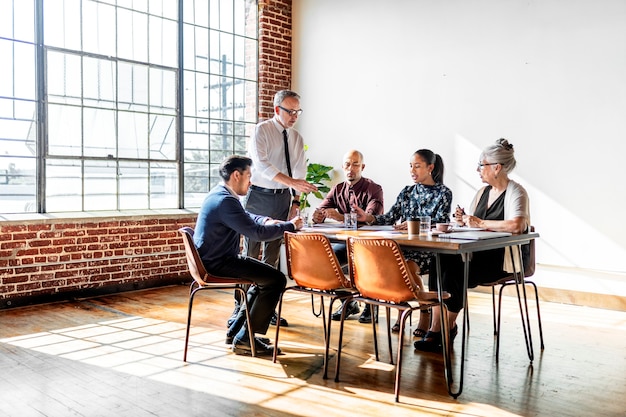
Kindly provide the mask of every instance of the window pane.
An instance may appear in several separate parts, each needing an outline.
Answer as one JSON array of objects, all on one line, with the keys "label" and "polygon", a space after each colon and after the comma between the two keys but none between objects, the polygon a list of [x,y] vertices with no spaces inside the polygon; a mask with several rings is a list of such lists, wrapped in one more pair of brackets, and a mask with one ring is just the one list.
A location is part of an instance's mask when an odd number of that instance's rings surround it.
[{"label": "window pane", "polygon": [[36,159],[33,157],[23,157],[32,153],[24,141],[11,141],[0,139],[0,148],[4,150],[6,154],[0,156],[0,202],[2,200],[0,212],[5,213],[11,213],[32,212],[36,211]]},{"label": "window pane", "polygon": [[115,112],[110,110],[89,108],[85,108],[83,112],[83,151],[85,156],[95,156],[99,157],[112,158],[117,156],[116,141]]},{"label": "window pane", "polygon": [[90,211],[103,210],[117,210],[117,163],[114,161],[97,161],[87,160],[84,164],[84,210]]},{"label": "window pane", "polygon": [[178,208],[178,192],[177,169],[177,164],[173,163],[152,163],[150,166],[150,209]]},{"label": "window pane", "polygon": [[47,78],[48,98],[50,102],[72,104],[80,105],[82,103],[81,78],[81,57],[77,55],[52,52],[48,52],[47,57]]},{"label": "window pane", "polygon": [[168,71],[151,68],[149,72],[150,74],[150,111],[175,115],[176,111],[176,79],[174,71]]},{"label": "window pane", "polygon": [[115,66],[114,62],[106,60],[85,57],[83,60],[83,70],[82,74],[83,80],[83,104],[103,108],[115,108],[116,103],[115,90],[116,79],[115,74]]},{"label": "window pane", "polygon": [[118,156],[121,158],[129,158],[146,159],[149,157],[148,150],[148,127],[149,129],[148,115],[144,113],[118,112]]},{"label": "window pane", "polygon": [[36,79],[35,74],[35,46],[30,44],[16,43],[14,50],[14,74],[15,78],[13,83],[15,96],[17,98],[31,99],[31,100],[36,98],[35,90],[36,84],[34,81]]},{"label": "window pane", "polygon": [[156,115],[150,116],[150,158],[155,159],[163,159],[176,160],[176,120],[174,116]]},{"label": "window pane", "polygon": [[82,156],[82,110],[78,107],[49,104],[48,109],[48,155],[77,156]]},{"label": "window pane", "polygon": [[81,0],[45,0],[43,4],[44,14],[44,41],[46,45],[60,47],[75,50],[80,50],[81,44],[81,31],[80,27],[81,23]]},{"label": "window pane", "polygon": [[115,43],[115,36],[112,36],[111,28],[115,27],[115,7],[101,3],[92,1],[84,0],[82,18],[83,25],[82,30],[82,43],[84,51],[103,55],[112,56],[116,56]]},{"label": "window pane", "polygon": [[120,110],[148,111],[148,67],[141,65],[134,65],[121,62],[118,66],[118,97]]},{"label": "window pane", "polygon": [[[21,1],[13,0],[13,12],[15,15],[14,21],[18,23],[13,28],[13,36],[7,36],[19,40],[29,42],[35,42],[35,19],[33,19],[35,12],[34,8],[35,2],[31,0]],[[2,3],[9,3],[5,1]]]},{"label": "window pane", "polygon": [[150,16],[149,23],[150,34],[149,39],[150,61],[152,63],[172,67],[177,67],[177,23],[173,21]]},{"label": "window pane", "polygon": [[83,210],[82,203],[82,163],[78,160],[60,160],[48,159],[46,162],[46,208],[48,212],[77,211]]},{"label": "window pane", "polygon": [[149,173],[148,164],[144,162],[127,163],[120,163],[120,186],[119,197],[121,210],[134,209],[143,209],[149,207]]},{"label": "window pane", "polygon": [[136,61],[148,62],[148,20],[147,15],[143,13],[130,11],[118,8],[117,43],[117,56],[123,58]]}]

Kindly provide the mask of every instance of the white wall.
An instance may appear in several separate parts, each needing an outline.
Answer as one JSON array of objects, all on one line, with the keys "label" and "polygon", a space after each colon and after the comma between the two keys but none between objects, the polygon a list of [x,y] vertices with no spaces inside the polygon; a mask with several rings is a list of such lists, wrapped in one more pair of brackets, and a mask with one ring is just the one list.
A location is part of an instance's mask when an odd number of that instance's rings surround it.
[{"label": "white wall", "polygon": [[[626,141],[626,0],[294,0],[293,31],[293,88],[302,95],[303,114],[297,126],[309,147],[309,160],[339,167],[341,155],[354,146],[365,154],[367,167],[365,173],[383,186],[388,209],[403,186],[409,184],[408,159],[418,148],[429,148],[441,154],[446,164],[445,182],[453,191],[456,203],[467,205],[480,183],[475,168],[481,149],[500,137],[507,137],[515,146],[518,164],[513,177],[527,187],[531,197],[532,221],[541,235],[536,254],[539,263],[626,272],[626,220],[623,215],[626,199],[624,183]],[[343,179],[341,170],[335,170],[336,181]]]}]

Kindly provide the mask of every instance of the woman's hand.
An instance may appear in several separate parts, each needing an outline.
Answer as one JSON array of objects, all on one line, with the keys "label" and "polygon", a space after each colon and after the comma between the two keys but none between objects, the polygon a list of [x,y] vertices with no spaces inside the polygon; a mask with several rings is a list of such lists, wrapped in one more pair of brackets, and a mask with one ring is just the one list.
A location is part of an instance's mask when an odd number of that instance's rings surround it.
[{"label": "woman's hand", "polygon": [[483,220],[475,216],[471,215],[462,215],[462,220],[464,224],[470,227],[484,227],[484,223]]},{"label": "woman's hand", "polygon": [[394,224],[393,227],[394,230],[408,230],[408,223],[405,221],[399,224]]},{"label": "woman's hand", "polygon": [[465,215],[465,210],[458,205],[457,206],[455,212],[453,216],[457,224],[462,225],[464,224],[463,215]]}]

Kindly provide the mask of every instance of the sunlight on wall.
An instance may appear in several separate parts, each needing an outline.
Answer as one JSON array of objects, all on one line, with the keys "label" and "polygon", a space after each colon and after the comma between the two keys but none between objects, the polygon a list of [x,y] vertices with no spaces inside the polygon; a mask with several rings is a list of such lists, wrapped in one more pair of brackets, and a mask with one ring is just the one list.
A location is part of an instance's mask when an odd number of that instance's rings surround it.
[{"label": "sunlight on wall", "polygon": [[[541,237],[537,240],[536,257],[538,263],[610,271],[623,272],[626,255],[626,248],[622,247],[595,228],[590,222],[577,216],[570,210],[556,201],[543,191],[541,184],[534,184],[518,174],[519,169],[515,169],[509,177],[524,186],[529,195],[531,204],[531,221]],[[448,164],[454,189],[455,203],[464,207],[469,205],[477,190],[483,185],[477,175],[471,176],[467,173],[476,173],[476,165],[482,149],[476,146],[463,136],[456,134],[454,142],[452,163]],[[518,168],[522,162],[518,160]],[[469,155],[476,155],[472,159]]]}]

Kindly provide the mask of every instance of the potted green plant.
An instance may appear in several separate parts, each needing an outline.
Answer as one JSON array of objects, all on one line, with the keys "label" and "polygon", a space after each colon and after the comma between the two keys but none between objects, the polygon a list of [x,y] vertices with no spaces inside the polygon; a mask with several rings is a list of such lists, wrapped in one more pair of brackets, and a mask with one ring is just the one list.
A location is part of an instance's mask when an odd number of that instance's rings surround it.
[{"label": "potted green plant", "polygon": [[[331,189],[326,183],[332,180],[328,174],[334,167],[316,163],[309,163],[307,166],[307,171],[306,180],[311,183],[317,186],[318,190],[319,191],[311,193],[318,199],[323,199],[325,194]],[[308,199],[310,193],[302,193],[300,197],[300,209],[303,210],[310,206]]]}]

